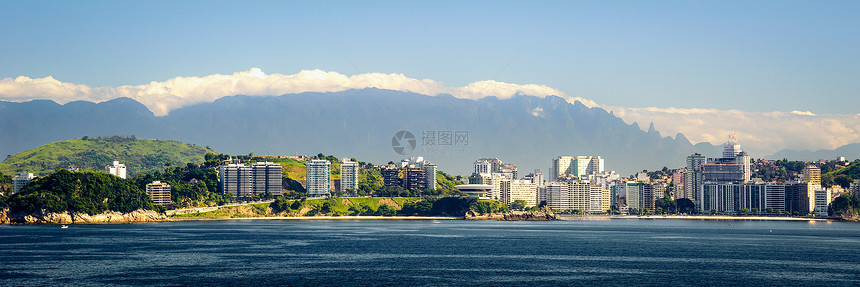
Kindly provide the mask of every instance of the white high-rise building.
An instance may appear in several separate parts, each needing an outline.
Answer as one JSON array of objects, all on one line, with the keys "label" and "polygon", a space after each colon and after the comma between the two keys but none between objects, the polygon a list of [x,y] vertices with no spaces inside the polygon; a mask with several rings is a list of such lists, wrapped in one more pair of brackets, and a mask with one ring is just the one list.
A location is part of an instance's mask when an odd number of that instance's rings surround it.
[{"label": "white high-rise building", "polygon": [[537,184],[526,180],[511,180],[508,186],[508,189],[502,192],[503,203],[510,204],[517,200],[524,200],[526,203],[526,207],[536,206],[538,197],[537,192]]},{"label": "white high-rise building", "polygon": [[35,178],[34,174],[32,173],[20,173],[19,175],[13,178],[13,189],[12,193],[18,193],[26,184],[26,183]]},{"label": "white high-rise building", "polygon": [[113,164],[111,165],[106,166],[106,172],[121,178],[126,179],[127,174],[126,167],[124,164],[120,164],[119,161],[113,161]]},{"label": "white high-rise building", "polygon": [[814,194],[815,199],[814,200],[814,207],[813,214],[819,216],[828,216],[828,207],[831,202],[831,191],[823,189],[817,189]]},{"label": "white high-rise building", "polygon": [[328,160],[317,159],[306,162],[306,188],[308,193],[312,196],[326,196],[330,195],[330,187],[331,183],[330,166],[331,164]]},{"label": "white high-rise building", "polygon": [[602,173],[605,171],[604,160],[601,156],[560,156],[552,160],[552,163],[550,171],[550,180],[556,180],[566,175],[575,176],[580,179],[587,179],[587,176],[596,173]]},{"label": "white high-rise building", "polygon": [[355,193],[358,189],[359,184],[358,180],[359,170],[358,163],[354,162],[347,158],[343,158],[341,165],[341,191],[344,192],[350,190]]}]

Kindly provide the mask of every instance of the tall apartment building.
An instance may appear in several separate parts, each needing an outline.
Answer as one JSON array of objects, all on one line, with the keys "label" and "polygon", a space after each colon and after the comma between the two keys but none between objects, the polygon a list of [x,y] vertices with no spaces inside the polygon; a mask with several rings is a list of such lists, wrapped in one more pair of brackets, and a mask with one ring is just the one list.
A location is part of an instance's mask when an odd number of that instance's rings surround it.
[{"label": "tall apartment building", "polygon": [[254,195],[265,195],[267,192],[274,196],[283,196],[283,178],[282,174],[283,168],[280,164],[276,164],[271,162],[259,162],[250,166],[251,186],[252,187],[251,192]]},{"label": "tall apartment building", "polygon": [[[546,188],[546,201],[548,206],[553,209],[560,210],[579,210],[585,212],[601,212],[606,210],[594,210],[594,207],[599,207],[603,204],[594,205],[592,201],[592,188],[590,183],[581,181],[571,180],[572,181],[559,182],[557,181],[549,183]],[[602,193],[599,198],[603,198]]]},{"label": "tall apartment building", "polygon": [[814,165],[808,165],[803,168],[801,174],[802,182],[808,182],[820,185],[821,183],[821,172],[820,168]]},{"label": "tall apartment building", "polygon": [[475,161],[474,166],[473,173],[482,174],[491,174],[499,171],[499,167],[504,163],[497,158],[482,158]]},{"label": "tall apartment building", "polygon": [[111,165],[106,166],[106,172],[121,178],[126,179],[127,175],[127,172],[126,167],[124,164],[120,164],[119,161],[113,161],[113,164]]},{"label": "tall apartment building", "polygon": [[782,184],[720,183],[707,183],[702,186],[703,191],[701,204],[699,207],[705,212],[715,210],[718,212],[736,212],[742,209],[764,211],[769,208],[775,210],[785,210],[786,186]]},{"label": "tall apartment building", "polygon": [[860,198],[860,179],[856,179],[852,181],[849,188],[849,194],[853,195],[852,196]]},{"label": "tall apartment building", "polygon": [[538,198],[537,191],[537,185],[531,181],[523,180],[511,180],[508,189],[502,193],[503,204],[504,203],[509,205],[515,201],[522,200],[526,202],[526,207],[536,206],[538,204],[537,199]]},{"label": "tall apartment building", "polygon": [[828,216],[828,208],[831,201],[831,191],[823,189],[819,189],[814,192],[814,207],[812,213],[818,216]]},{"label": "tall apartment building", "polygon": [[425,161],[421,166],[424,171],[426,178],[425,177],[426,188],[435,189],[436,189],[437,185],[437,181],[436,177],[437,171],[437,167],[435,164]]},{"label": "tall apartment building", "polygon": [[677,197],[689,199],[695,202],[698,202],[701,186],[704,182],[703,180],[702,167],[706,162],[706,157],[695,152],[695,154],[688,156],[686,162],[687,163],[686,168],[683,193],[678,194]]},{"label": "tall apartment building", "polygon": [[154,204],[162,206],[167,206],[171,204],[171,187],[169,184],[158,181],[155,181],[146,185],[145,190],[146,194],[150,197]]},{"label": "tall apartment building", "polygon": [[409,190],[422,190],[428,188],[427,181],[427,177],[424,169],[420,167],[416,167],[411,165],[403,169],[403,188]]},{"label": "tall apartment building", "polygon": [[317,159],[306,162],[306,191],[312,196],[317,197],[330,195],[331,179],[331,173],[330,169],[331,164],[328,160]]},{"label": "tall apartment building", "polygon": [[237,199],[247,198],[251,196],[251,169],[241,164],[226,164],[228,165],[221,165],[219,174],[222,187],[222,193],[232,195]]},{"label": "tall apartment building", "polygon": [[344,192],[350,190],[354,192],[358,190],[359,183],[358,180],[359,172],[359,168],[358,163],[354,162],[347,158],[343,158],[341,162],[341,178],[340,191]]},{"label": "tall apartment building", "polygon": [[400,170],[397,166],[390,164],[382,171],[383,180],[384,186],[388,187],[397,186],[402,186],[403,183],[400,177]]},{"label": "tall apartment building", "polygon": [[32,173],[20,173],[20,174],[14,177],[13,180],[13,187],[12,194],[20,192],[21,189],[31,180],[35,178],[34,174]]},{"label": "tall apartment building", "polygon": [[550,171],[550,180],[556,180],[567,175],[568,176],[574,176],[580,179],[587,179],[587,176],[594,173],[602,173],[605,171],[603,158],[599,156],[559,156],[552,160]]},{"label": "tall apartment building", "polygon": [[413,157],[406,159],[401,160],[401,168],[415,167],[423,169],[425,177],[424,182],[419,189],[436,189],[437,185],[436,175],[437,171],[437,166],[431,162],[427,161],[423,157],[419,156],[413,156]]}]

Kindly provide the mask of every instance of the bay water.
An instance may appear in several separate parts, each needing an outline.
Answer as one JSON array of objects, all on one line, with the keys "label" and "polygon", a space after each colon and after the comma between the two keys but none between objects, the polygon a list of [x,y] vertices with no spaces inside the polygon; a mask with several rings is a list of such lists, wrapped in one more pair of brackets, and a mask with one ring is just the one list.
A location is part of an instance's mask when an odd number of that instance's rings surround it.
[{"label": "bay water", "polygon": [[461,220],[249,220],[197,221],[109,225],[74,225],[64,229],[56,225],[0,226],[0,285],[11,286],[407,286],[683,286],[691,285],[748,286],[860,286],[860,224],[841,222],[816,222],[612,219],[539,222],[467,221]]}]

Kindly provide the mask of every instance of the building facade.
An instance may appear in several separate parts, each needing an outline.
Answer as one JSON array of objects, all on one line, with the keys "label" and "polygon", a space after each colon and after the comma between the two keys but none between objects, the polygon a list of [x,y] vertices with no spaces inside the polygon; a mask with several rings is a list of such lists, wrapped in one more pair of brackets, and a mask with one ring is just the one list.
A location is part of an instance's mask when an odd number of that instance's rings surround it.
[{"label": "building facade", "polygon": [[225,194],[229,194],[238,199],[248,198],[251,194],[251,169],[241,164],[227,164],[220,167],[219,175],[222,187],[221,193]]},{"label": "building facade", "polygon": [[111,165],[106,166],[106,172],[121,178],[126,179],[127,175],[126,165],[119,163],[119,161],[113,161],[113,164]]},{"label": "building facade", "polygon": [[146,185],[145,190],[146,194],[150,197],[154,204],[162,206],[168,206],[172,203],[171,196],[171,187],[169,184],[158,181],[155,181]]},{"label": "building facade", "polygon": [[358,163],[354,162],[347,158],[343,158],[341,164],[341,178],[340,191],[345,192],[349,191],[356,192],[359,187],[359,168]]},{"label": "building facade", "polygon": [[317,159],[306,162],[306,189],[309,194],[314,197],[329,196],[331,189],[331,164],[328,160]]},{"label": "building facade", "polygon": [[35,178],[34,174],[32,173],[20,173],[20,174],[14,177],[13,180],[13,187],[12,194],[20,192],[21,189],[31,180]]},{"label": "building facade", "polygon": [[283,168],[280,164],[276,164],[271,162],[259,162],[250,166],[251,186],[251,194],[260,196],[268,193],[274,196],[283,196]]}]

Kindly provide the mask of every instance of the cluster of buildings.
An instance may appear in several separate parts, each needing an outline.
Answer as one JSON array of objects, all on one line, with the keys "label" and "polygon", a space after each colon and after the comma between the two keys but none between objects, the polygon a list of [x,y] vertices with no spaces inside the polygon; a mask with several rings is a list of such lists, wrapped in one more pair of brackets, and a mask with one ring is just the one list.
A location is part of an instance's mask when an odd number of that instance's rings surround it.
[{"label": "cluster of buildings", "polygon": [[[549,175],[545,181],[539,170],[518,179],[515,165],[505,163],[495,158],[483,158],[476,160],[468,184],[457,186],[460,190],[471,195],[494,199],[510,204],[517,200],[523,200],[530,206],[545,204],[554,210],[576,210],[586,213],[603,213],[616,208],[620,213],[656,211],[658,200],[667,197],[674,199],[690,199],[701,212],[733,213],[742,211],[826,215],[832,196],[831,191],[821,187],[821,170],[815,165],[805,166],[798,180],[787,182],[765,182],[752,177],[751,158],[739,145],[736,138],[732,136],[723,146],[721,157],[709,158],[699,153],[686,157],[686,168],[667,170],[654,178],[643,172],[629,178],[622,178],[614,172],[605,170],[604,161],[600,156],[558,156],[552,160]],[[855,196],[860,196],[860,180],[855,180],[848,191]]]},{"label": "cluster of buildings", "polygon": [[225,194],[231,194],[237,199],[247,199],[253,196],[262,196],[267,193],[273,196],[281,196],[283,193],[282,166],[278,164],[270,162],[258,162],[249,166],[233,163],[221,165],[219,168],[219,174],[221,185],[221,192]]},{"label": "cluster of buildings", "polygon": [[382,171],[383,181],[384,187],[400,187],[407,190],[416,190],[435,189],[437,184],[436,176],[437,170],[437,166],[420,156],[413,156],[413,157],[401,160],[400,164],[388,164]]},{"label": "cluster of buildings", "polygon": [[359,164],[347,158],[342,158],[340,165],[340,171],[341,179],[338,181],[332,181],[331,176],[331,162],[324,159],[317,159],[306,161],[306,189],[310,196],[316,197],[329,196],[331,191],[352,192],[357,191],[359,187]]},{"label": "cluster of buildings", "polygon": [[831,201],[831,191],[821,187],[821,171],[816,165],[809,165],[804,168],[798,180],[787,182],[766,182],[751,178],[750,157],[742,150],[733,136],[723,146],[722,158],[706,158],[698,153],[687,157],[686,166],[681,172],[683,181],[676,181],[675,197],[689,199],[696,203],[698,209],[707,212],[731,213],[743,210],[754,211],[786,212],[793,214],[803,214],[826,215]]}]

